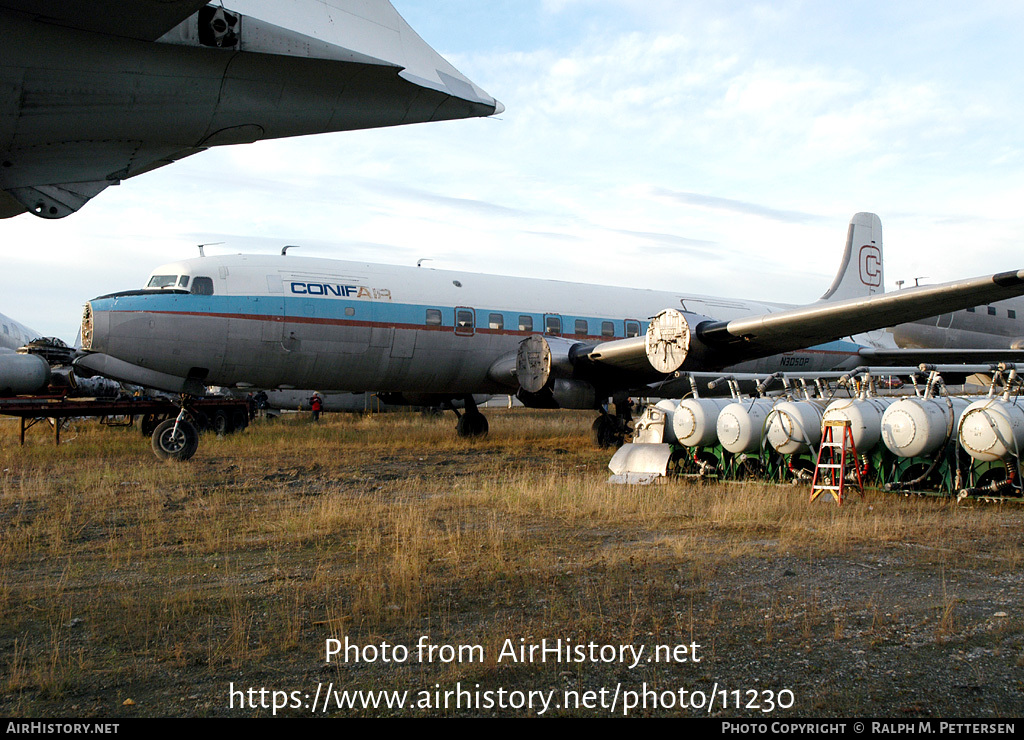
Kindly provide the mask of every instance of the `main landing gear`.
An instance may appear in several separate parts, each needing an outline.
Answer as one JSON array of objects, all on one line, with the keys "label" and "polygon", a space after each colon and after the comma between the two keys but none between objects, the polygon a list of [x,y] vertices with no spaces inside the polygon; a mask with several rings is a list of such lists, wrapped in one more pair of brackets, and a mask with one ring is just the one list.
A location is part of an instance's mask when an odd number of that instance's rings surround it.
[{"label": "main landing gear", "polygon": [[591,432],[594,443],[601,448],[619,447],[623,445],[627,436],[632,432],[632,425],[631,403],[627,397],[615,397],[615,415],[609,413],[607,405],[601,405],[600,410],[600,415],[593,423]]},{"label": "main landing gear", "polygon": [[486,417],[479,411],[474,398],[470,395],[463,398],[465,405],[464,413],[460,413],[452,404],[448,404],[458,419],[456,429],[458,437],[469,438],[485,437],[489,429]]}]

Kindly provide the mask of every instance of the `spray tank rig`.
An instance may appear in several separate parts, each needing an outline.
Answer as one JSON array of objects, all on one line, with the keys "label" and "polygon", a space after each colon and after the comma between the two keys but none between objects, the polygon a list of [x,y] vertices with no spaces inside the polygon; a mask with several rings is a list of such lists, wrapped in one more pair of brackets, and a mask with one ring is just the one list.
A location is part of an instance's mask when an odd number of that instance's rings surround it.
[{"label": "spray tank rig", "polygon": [[1003,363],[993,370],[988,397],[973,402],[965,409],[960,417],[957,433],[960,447],[972,460],[967,478],[958,494],[959,499],[970,497],[1024,500],[1024,488],[1021,481],[1021,452],[1024,447],[1024,406],[1021,402],[1020,393],[1024,382],[1015,366]]},{"label": "spray tank rig", "polygon": [[[843,375],[836,373],[815,375],[778,373],[761,380],[752,375],[724,376],[705,384],[707,376],[689,375],[691,392],[679,402],[664,400],[644,408],[631,443],[624,445],[611,460],[611,482],[644,483],[675,475],[707,480],[809,481],[815,468],[825,422],[848,421],[861,477],[870,485],[887,491],[952,496],[1022,497],[1020,459],[1024,444],[1024,404],[1018,396],[1024,381],[1012,365],[994,365],[921,366],[917,368],[859,368]],[[963,378],[976,373],[993,373],[988,397],[978,400],[949,394],[943,378]],[[878,386],[883,376],[909,378],[911,385],[894,394]],[[698,390],[704,386],[709,391],[728,389],[728,397],[703,397]],[[784,388],[773,393],[768,389],[779,380]],[[740,387],[754,390],[745,396]]]},{"label": "spray tank rig", "polygon": [[[809,453],[815,432],[807,427],[802,404],[824,405],[813,396],[831,393],[827,381],[818,378],[809,383],[806,377],[777,373],[767,377],[751,374],[739,374],[717,377],[704,374],[687,374],[691,390],[681,401],[664,400],[646,407],[636,423],[632,441],[619,449],[608,464],[613,474],[609,481],[617,483],[647,483],[666,476],[676,475],[705,480],[745,480],[763,478],[777,481],[789,478],[789,460],[793,453],[781,454],[769,442],[769,421],[777,417],[780,430],[775,436],[795,444],[802,452]],[[773,410],[780,401],[800,405],[786,414],[773,416]],[[699,392],[702,385],[710,392],[727,392],[726,396],[705,397]],[[768,393],[772,384],[782,380],[783,392]],[[803,401],[795,398],[794,383],[804,395]]]}]

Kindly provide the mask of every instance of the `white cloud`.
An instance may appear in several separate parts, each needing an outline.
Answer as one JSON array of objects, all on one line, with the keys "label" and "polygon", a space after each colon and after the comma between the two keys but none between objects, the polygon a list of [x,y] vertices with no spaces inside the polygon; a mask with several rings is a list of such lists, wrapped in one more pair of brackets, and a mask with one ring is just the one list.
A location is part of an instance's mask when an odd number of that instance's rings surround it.
[{"label": "white cloud", "polygon": [[157,263],[195,254],[196,242],[229,240],[226,251],[275,250],[282,244],[304,244],[302,253],[404,263],[434,256],[442,267],[584,280],[798,301],[817,298],[831,279],[851,214],[862,209],[879,212],[885,226],[890,279],[926,274],[939,279],[1015,267],[1015,236],[1022,231],[1020,106],[1009,29],[1020,12],[994,4],[960,10],[865,4],[719,3],[546,0],[516,5],[515,29],[544,26],[545,33],[521,39],[501,31],[514,20],[493,17],[494,46],[448,55],[464,73],[508,106],[500,120],[469,120],[293,139],[209,151],[111,189],[64,222],[44,222],[24,216],[0,224],[12,269],[0,280],[8,315],[71,340],[81,302],[100,293],[137,286]]}]

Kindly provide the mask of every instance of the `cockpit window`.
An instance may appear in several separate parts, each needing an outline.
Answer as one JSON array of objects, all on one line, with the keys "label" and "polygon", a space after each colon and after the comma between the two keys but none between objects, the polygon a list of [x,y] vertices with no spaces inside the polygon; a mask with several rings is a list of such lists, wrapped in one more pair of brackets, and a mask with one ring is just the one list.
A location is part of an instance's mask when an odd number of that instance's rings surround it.
[{"label": "cockpit window", "polygon": [[214,288],[212,278],[208,277],[195,277],[192,281],[191,293],[197,295],[214,295]]},{"label": "cockpit window", "polygon": [[188,287],[190,277],[187,275],[181,275],[178,281],[178,287],[184,288]]},{"label": "cockpit window", "polygon": [[176,275],[153,275],[150,279],[146,287],[149,288],[161,289],[167,287],[173,287],[177,284],[178,276]]}]

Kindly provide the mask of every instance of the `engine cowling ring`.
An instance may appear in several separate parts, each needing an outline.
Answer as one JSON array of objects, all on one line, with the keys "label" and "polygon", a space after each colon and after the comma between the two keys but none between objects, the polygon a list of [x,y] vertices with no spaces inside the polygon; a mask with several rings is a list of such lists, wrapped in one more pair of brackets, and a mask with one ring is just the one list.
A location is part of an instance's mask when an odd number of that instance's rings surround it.
[{"label": "engine cowling ring", "polygon": [[550,385],[552,378],[571,378],[573,373],[572,350],[578,346],[583,346],[582,343],[557,337],[547,337],[540,335],[533,335],[523,340],[518,347],[516,361],[516,373],[518,382],[521,388],[528,393],[538,393]]},{"label": "engine cowling ring", "polygon": [[681,369],[686,360],[691,348],[692,334],[689,323],[683,313],[675,309],[665,309],[650,320],[645,338],[645,349],[648,360],[654,369],[666,375]]}]

